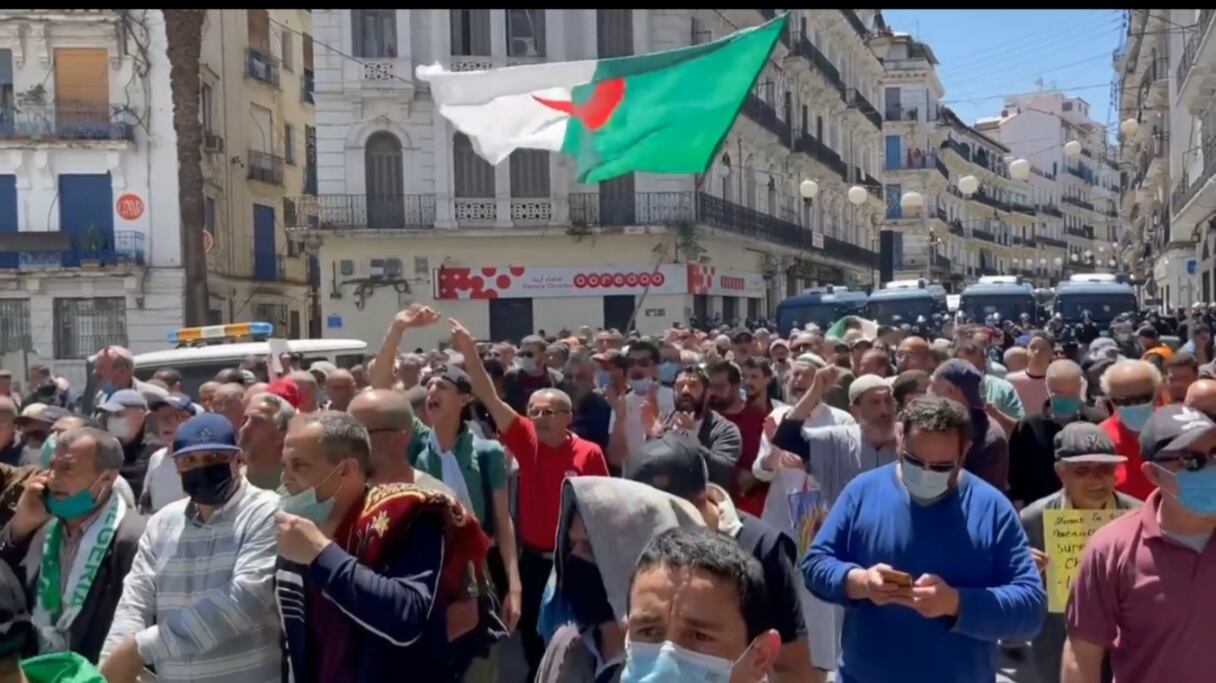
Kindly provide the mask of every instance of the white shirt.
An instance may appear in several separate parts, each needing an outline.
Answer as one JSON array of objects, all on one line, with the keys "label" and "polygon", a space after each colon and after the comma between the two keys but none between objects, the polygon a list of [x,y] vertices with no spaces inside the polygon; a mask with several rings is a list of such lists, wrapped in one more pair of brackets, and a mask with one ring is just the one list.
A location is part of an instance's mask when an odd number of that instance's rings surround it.
[{"label": "white shirt", "polygon": [[439,454],[442,471],[442,481],[455,492],[458,498],[467,509],[472,510],[473,508],[469,491],[455,455],[450,449],[445,452],[440,446],[433,429],[428,437],[432,451]]},{"label": "white shirt", "polygon": [[[762,435],[759,451],[752,470],[757,479],[771,482],[761,519],[775,528],[790,535],[798,545],[799,560],[810,540],[802,537],[792,521],[791,496],[807,493],[811,495],[819,489],[819,483],[804,469],[779,468],[767,471],[760,465],[776,448],[771,444],[766,430]],[[812,664],[820,669],[834,670],[840,650],[840,641],[843,624],[843,608],[820,600],[811,594],[801,583],[799,589],[804,619],[807,625]],[[855,424],[855,420],[851,414],[820,402],[802,426],[804,432],[817,428]],[[783,405],[775,408],[768,417],[779,424],[792,407]]]},{"label": "white shirt", "polygon": [[167,455],[167,448],[161,448],[153,453],[150,457],[143,485],[143,489],[151,501],[151,513],[158,511],[169,504],[187,497],[182,487],[181,478],[172,459]]},{"label": "white shirt", "polygon": [[[641,420],[642,408],[645,397],[631,391],[625,396],[627,409],[625,430],[628,453],[633,453],[646,441],[647,431]],[[657,392],[658,411],[657,420],[662,423],[667,421],[675,409],[674,402],[674,392],[671,388],[659,385]],[[614,410],[609,423],[609,433],[612,433],[617,417]]]}]

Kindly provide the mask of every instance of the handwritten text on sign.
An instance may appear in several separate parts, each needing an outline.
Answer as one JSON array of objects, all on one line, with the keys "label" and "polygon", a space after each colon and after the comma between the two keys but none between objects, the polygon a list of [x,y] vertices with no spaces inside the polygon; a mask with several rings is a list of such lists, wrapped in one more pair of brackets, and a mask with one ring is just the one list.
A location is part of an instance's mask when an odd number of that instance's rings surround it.
[{"label": "handwritten text on sign", "polygon": [[1122,515],[1127,510],[1045,510],[1043,518],[1045,551],[1050,559],[1046,569],[1046,584],[1049,612],[1060,613],[1064,612],[1073,580],[1078,570],[1083,550],[1088,539],[1101,527]]}]

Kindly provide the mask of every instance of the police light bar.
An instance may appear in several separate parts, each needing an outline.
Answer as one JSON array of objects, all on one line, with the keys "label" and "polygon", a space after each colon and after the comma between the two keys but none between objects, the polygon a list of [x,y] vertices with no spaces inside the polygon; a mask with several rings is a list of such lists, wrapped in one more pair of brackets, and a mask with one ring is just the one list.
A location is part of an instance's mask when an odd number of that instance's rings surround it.
[{"label": "police light bar", "polygon": [[177,330],[166,333],[166,340],[172,344],[186,344],[195,342],[254,336],[268,337],[274,329],[270,322],[250,322],[177,329]]}]

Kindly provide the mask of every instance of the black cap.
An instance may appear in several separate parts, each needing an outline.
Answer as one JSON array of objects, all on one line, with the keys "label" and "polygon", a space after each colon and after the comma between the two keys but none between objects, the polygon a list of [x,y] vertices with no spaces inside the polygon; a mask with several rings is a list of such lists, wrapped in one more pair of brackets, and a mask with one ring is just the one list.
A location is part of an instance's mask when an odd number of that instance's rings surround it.
[{"label": "black cap", "polygon": [[472,393],[472,385],[469,376],[457,366],[450,364],[446,364],[441,366],[431,374],[428,380],[428,384],[437,379],[442,379],[447,381],[454,385],[459,392],[467,394]]},{"label": "black cap", "polygon": [[690,500],[704,492],[708,485],[708,472],[704,460],[699,451],[698,444],[693,438],[668,434],[659,439],[649,441],[630,454],[625,463],[622,474],[625,478],[647,484],[675,496]]},{"label": "black cap", "polygon": [[1141,454],[1144,460],[1152,462],[1169,453],[1185,450],[1195,442],[1216,431],[1216,424],[1204,414],[1189,407],[1178,405],[1167,405],[1154,412],[1140,433]]},{"label": "black cap", "polygon": [[753,334],[747,329],[740,328],[733,331],[730,335],[733,343],[746,343],[754,340]]},{"label": "black cap", "polygon": [[1068,463],[1121,463],[1128,459],[1116,453],[1116,448],[1113,442],[1101,428],[1094,424],[1082,422],[1074,422],[1065,426],[1054,438],[1055,459]]}]

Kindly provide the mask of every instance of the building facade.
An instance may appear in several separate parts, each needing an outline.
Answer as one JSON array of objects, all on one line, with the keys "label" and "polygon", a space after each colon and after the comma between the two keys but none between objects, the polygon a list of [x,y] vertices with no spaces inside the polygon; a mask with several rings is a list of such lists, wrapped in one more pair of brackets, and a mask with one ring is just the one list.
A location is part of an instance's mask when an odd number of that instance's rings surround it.
[{"label": "building facade", "polygon": [[83,387],[84,358],[106,344],[122,344],[139,351],[163,347],[165,332],[181,326],[184,275],[181,265],[176,138],[173,126],[164,19],[159,10],[1,10],[0,19],[0,227],[0,365],[15,370],[37,362],[53,361],[57,371]]},{"label": "building facade", "polygon": [[[570,161],[542,151],[520,150],[494,168],[475,155],[467,139],[438,115],[425,86],[413,77],[416,65],[436,63],[457,70],[640,54],[707,42],[776,16],[774,10],[320,10],[313,12],[316,47],[317,192],[289,199],[286,224],[318,256],[324,336],[377,339],[394,312],[411,301],[430,303],[465,321],[479,338],[510,339],[541,329],[551,333],[581,325],[634,326],[647,333],[687,319],[738,321],[770,315],[781,298],[817,284],[871,285],[876,275],[877,227],[882,221],[880,159],[882,119],[876,110],[882,66],[865,44],[873,18],[870,11],[796,10],[709,171],[701,176],[634,174],[596,185],[577,185]],[[445,329],[424,330],[408,345],[426,346],[445,339]],[[867,190],[859,205],[845,199],[854,184]],[[808,179],[818,190],[811,199],[801,195]]]},{"label": "building facade", "polygon": [[307,260],[300,240],[289,237],[283,221],[284,198],[315,190],[312,143],[314,135],[312,14],[307,10],[252,9],[248,10],[208,10],[204,27],[200,69],[200,109],[204,151],[203,160],[207,271],[211,324],[255,320],[273,323],[276,335],[297,338],[308,335],[312,313]]}]

